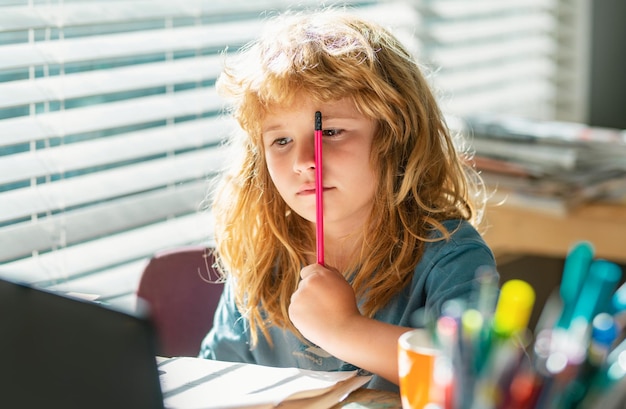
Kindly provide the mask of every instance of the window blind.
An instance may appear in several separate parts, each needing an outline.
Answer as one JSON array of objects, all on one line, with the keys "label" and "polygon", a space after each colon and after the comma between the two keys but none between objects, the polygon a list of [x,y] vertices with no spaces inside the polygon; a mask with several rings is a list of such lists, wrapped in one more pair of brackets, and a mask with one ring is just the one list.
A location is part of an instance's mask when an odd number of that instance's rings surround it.
[{"label": "window blind", "polygon": [[554,112],[557,41],[555,35],[557,28],[554,2],[543,0],[511,0],[507,1],[487,0],[466,1],[462,0],[413,0],[413,4],[424,22],[416,31],[416,36],[421,44],[420,59],[435,71],[432,77],[433,86],[439,91],[443,110],[450,115],[462,116],[480,112],[490,112],[514,114],[538,119],[554,117]]},{"label": "window blind", "polygon": [[[211,179],[227,159],[219,144],[235,125],[221,116],[222,104],[213,87],[222,66],[223,50],[234,51],[257,35],[266,16],[283,9],[320,7],[320,1],[248,0],[5,0],[0,7],[0,274],[47,287],[95,293],[116,304],[130,302],[146,260],[157,250],[190,244],[206,243],[212,239],[210,215],[201,208]],[[339,3],[389,27],[419,59],[440,96],[445,113],[458,117],[479,111],[504,112],[539,118],[555,114],[556,30],[560,26],[553,0],[477,0],[470,2],[462,0],[374,0]]]},{"label": "window blind", "polygon": [[[220,114],[223,106],[213,87],[221,69],[224,49],[234,51],[257,35],[265,15],[294,5],[287,1],[144,0],[94,1],[14,1],[0,8],[0,271],[1,275],[52,288],[98,294],[105,301],[123,304],[131,301],[146,259],[159,249],[209,242],[212,238],[210,214],[201,207],[211,179],[227,160],[220,144],[235,125]],[[378,4],[366,1],[346,4],[359,12],[398,28],[408,39],[418,14],[403,3]],[[300,1],[298,7],[318,7],[319,1]]]}]

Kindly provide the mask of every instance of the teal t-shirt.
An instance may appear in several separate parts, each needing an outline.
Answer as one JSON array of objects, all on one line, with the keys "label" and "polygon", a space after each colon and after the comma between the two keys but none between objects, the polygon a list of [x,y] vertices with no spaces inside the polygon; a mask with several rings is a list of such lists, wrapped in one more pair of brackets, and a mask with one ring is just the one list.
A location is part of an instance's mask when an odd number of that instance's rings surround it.
[{"label": "teal t-shirt", "polygon": [[[443,224],[451,231],[456,230],[450,240],[425,243],[424,253],[415,268],[413,278],[409,284],[376,313],[374,319],[399,326],[410,327],[419,326],[415,319],[416,313],[425,309],[431,314],[438,316],[445,301],[453,299],[469,299],[476,289],[476,271],[483,266],[496,268],[494,256],[489,248],[475,228],[465,221],[449,220]],[[291,332],[274,327],[269,330],[273,343],[272,347],[260,333],[258,343],[254,348],[250,347],[248,323],[241,315],[235,305],[231,284],[227,283],[217,308],[213,327],[203,341],[199,357],[219,360],[251,363],[279,367],[296,367],[305,369],[329,371],[358,369],[352,365],[336,358],[320,348],[303,343]],[[366,387],[376,389],[398,391],[398,386],[375,374]]]}]

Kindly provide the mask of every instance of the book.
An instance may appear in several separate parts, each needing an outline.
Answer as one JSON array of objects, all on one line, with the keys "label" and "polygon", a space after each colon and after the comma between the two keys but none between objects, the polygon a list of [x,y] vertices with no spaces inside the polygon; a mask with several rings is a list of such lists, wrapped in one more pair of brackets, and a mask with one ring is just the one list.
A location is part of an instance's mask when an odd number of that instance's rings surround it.
[{"label": "book", "polygon": [[178,409],[243,408],[250,409],[291,408],[320,409],[329,408],[340,402],[353,391],[359,388],[372,378],[368,375],[363,375],[356,371],[317,371],[294,368],[281,368],[252,364],[211,360],[201,358],[185,357],[161,358],[157,359],[165,408]]},{"label": "book", "polygon": [[542,177],[538,178],[489,170],[481,170],[481,176],[489,188],[491,201],[495,203],[502,203],[511,206],[534,210],[556,216],[567,216],[570,211],[581,205],[594,201],[613,201],[618,200],[626,195],[626,172],[619,171],[600,174],[573,172],[562,177]]},{"label": "book", "polygon": [[492,199],[499,203],[565,216],[576,207],[592,201],[614,201],[624,197],[626,193],[626,130],[592,127],[582,123],[534,120],[513,116],[490,114],[478,114],[453,121],[453,130],[467,137],[473,154],[472,161],[488,186],[493,190]]}]

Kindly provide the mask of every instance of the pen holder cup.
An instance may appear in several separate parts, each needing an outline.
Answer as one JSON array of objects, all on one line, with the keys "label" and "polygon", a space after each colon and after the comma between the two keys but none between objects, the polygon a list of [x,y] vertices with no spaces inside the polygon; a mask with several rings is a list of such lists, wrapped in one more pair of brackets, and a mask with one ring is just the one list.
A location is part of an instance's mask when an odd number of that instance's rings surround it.
[{"label": "pen holder cup", "polygon": [[429,332],[424,329],[416,329],[405,333],[398,339],[398,360],[400,392],[403,409],[428,409],[443,408],[450,390],[452,378],[452,370],[449,359],[434,343]]}]

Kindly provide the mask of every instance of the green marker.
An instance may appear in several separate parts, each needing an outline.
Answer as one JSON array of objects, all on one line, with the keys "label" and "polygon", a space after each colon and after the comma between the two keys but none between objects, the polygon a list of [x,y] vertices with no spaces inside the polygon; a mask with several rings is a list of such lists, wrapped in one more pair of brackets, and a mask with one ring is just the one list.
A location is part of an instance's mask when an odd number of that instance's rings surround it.
[{"label": "green marker", "polygon": [[593,260],[594,250],[592,246],[589,242],[583,241],[575,244],[569,252],[565,260],[564,268],[560,288],[560,296],[563,304],[562,311],[556,326],[560,328],[568,329],[571,324],[572,316],[579,294],[587,276],[591,264]]},{"label": "green marker", "polygon": [[594,260],[591,265],[588,276],[581,291],[573,312],[571,321],[584,320],[586,324],[591,323],[596,314],[608,310],[613,293],[621,277],[622,273],[621,269],[617,264],[604,260]]}]

